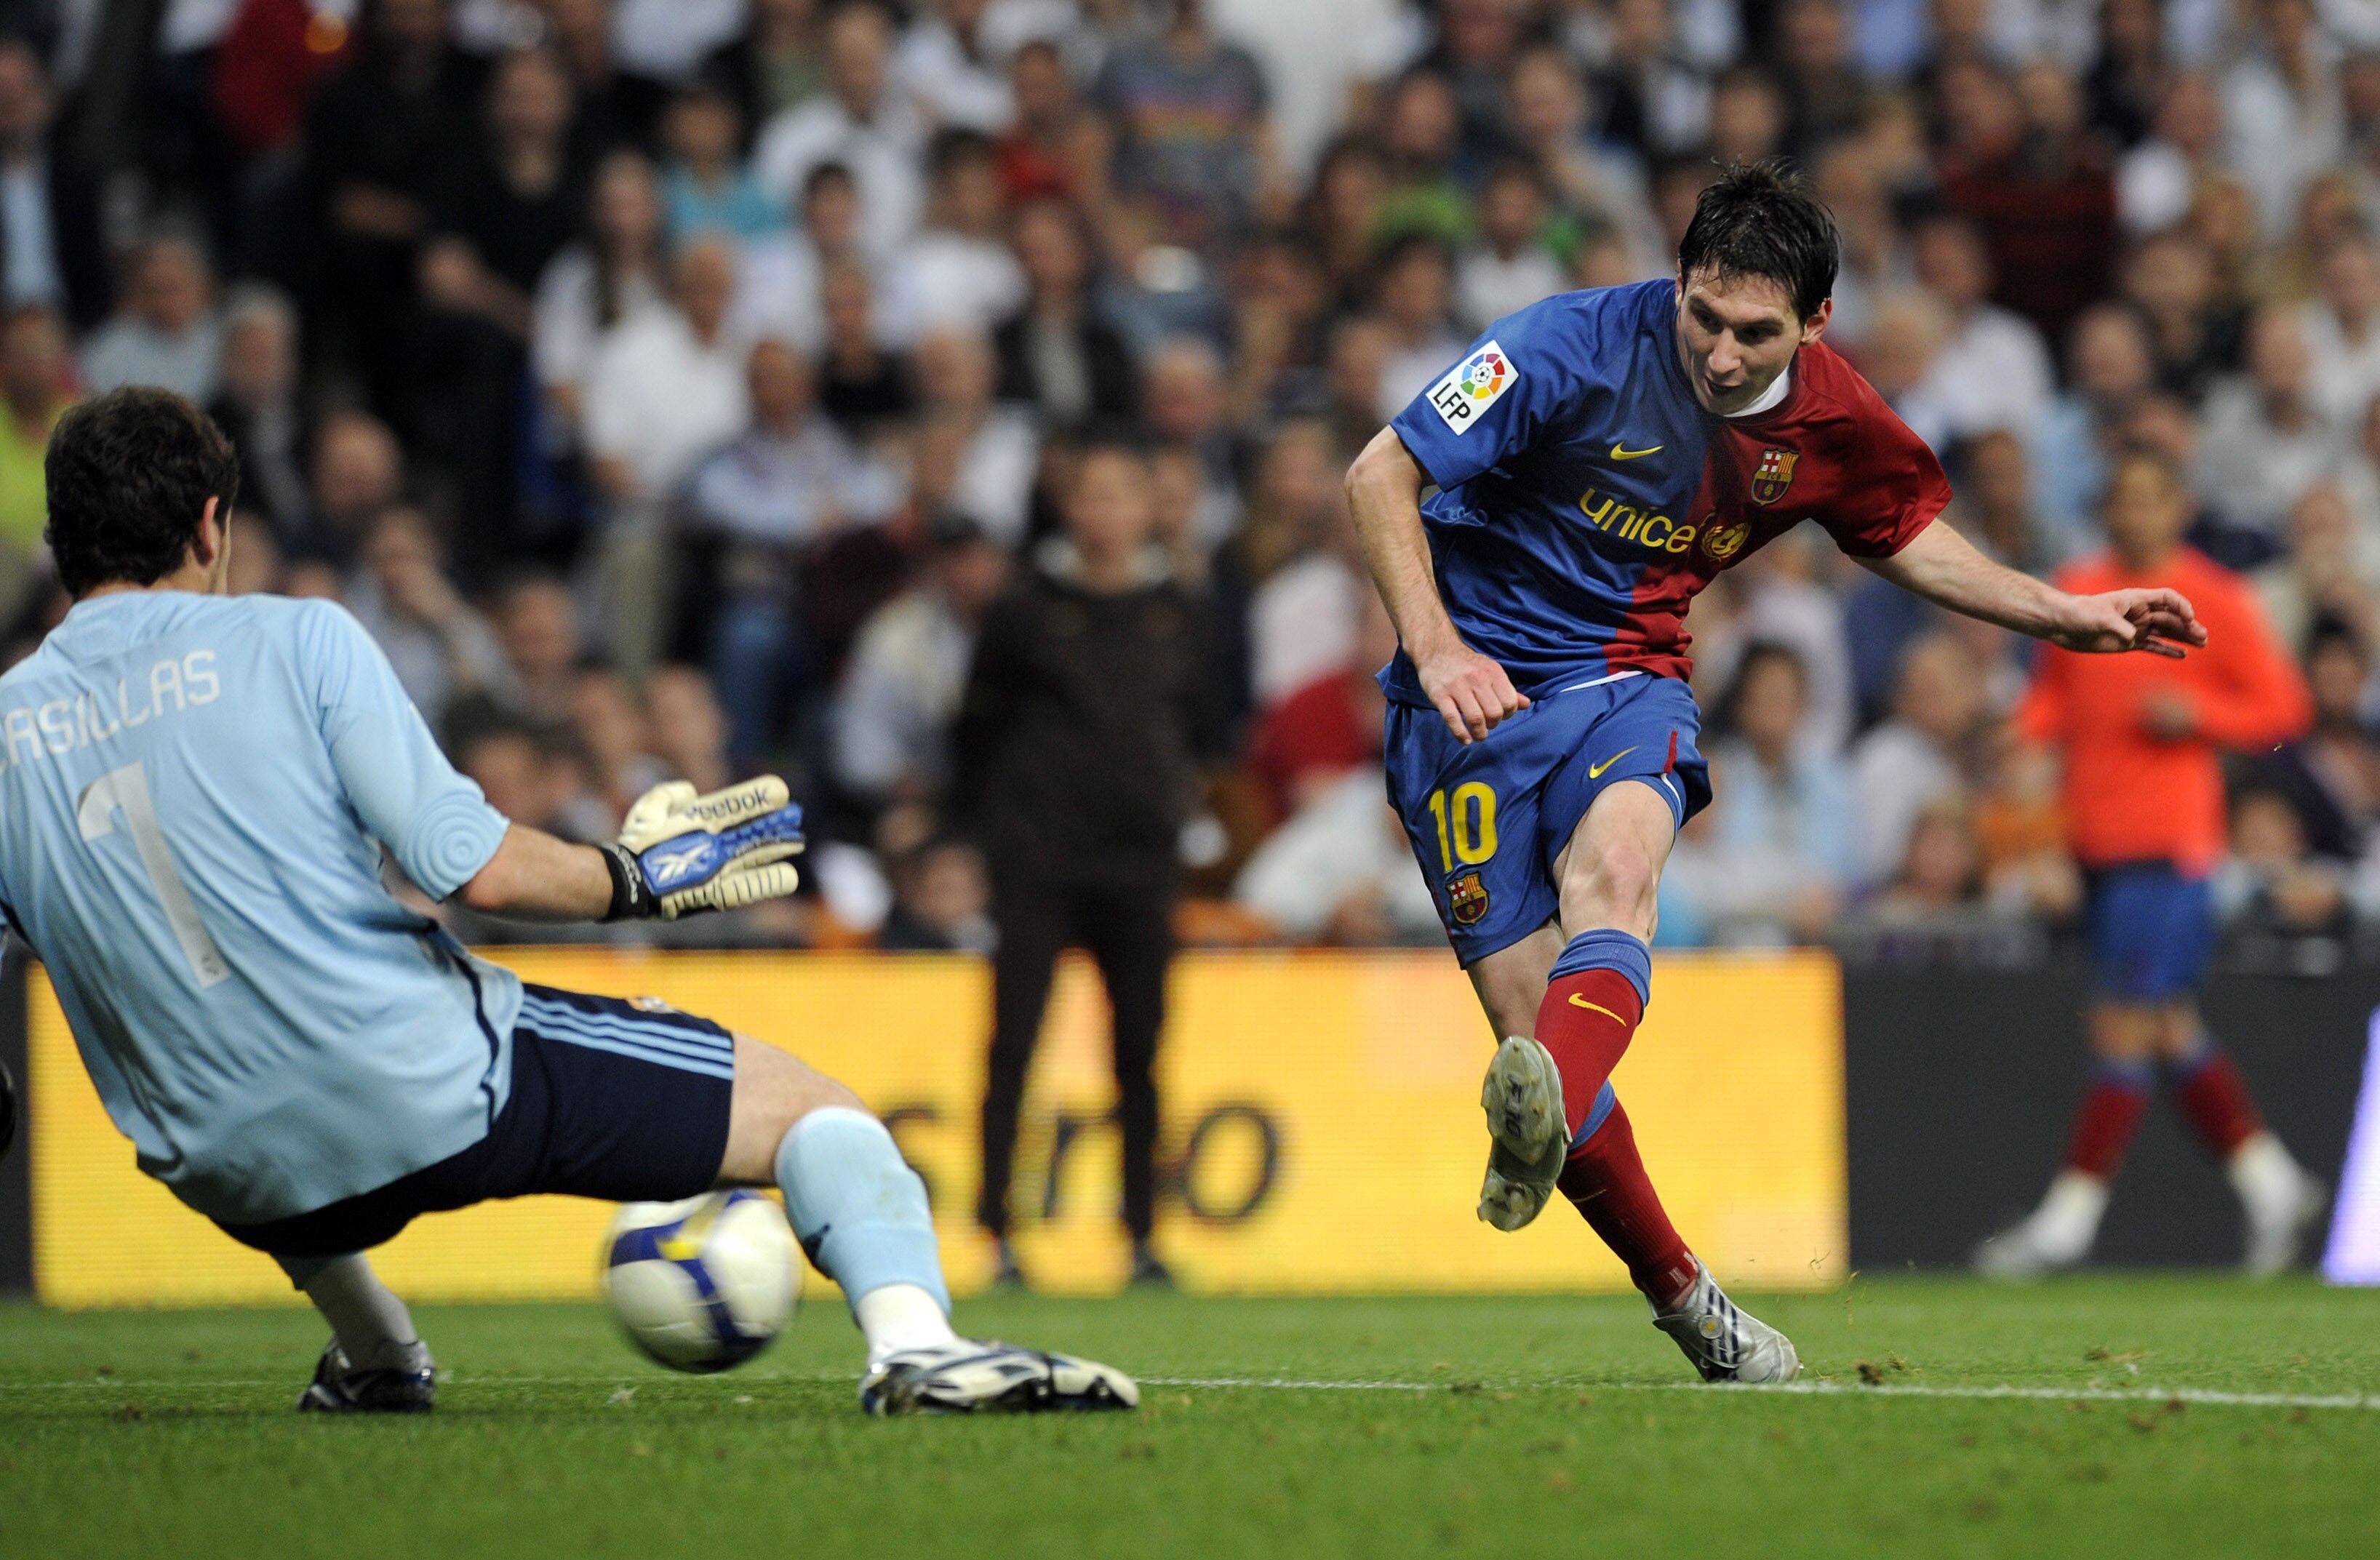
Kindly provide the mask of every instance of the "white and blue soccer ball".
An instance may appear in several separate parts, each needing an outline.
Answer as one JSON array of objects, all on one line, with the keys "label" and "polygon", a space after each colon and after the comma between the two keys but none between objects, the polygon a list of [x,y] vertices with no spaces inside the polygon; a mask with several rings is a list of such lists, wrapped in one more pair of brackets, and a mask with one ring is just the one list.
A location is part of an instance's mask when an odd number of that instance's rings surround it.
[{"label": "white and blue soccer ball", "polygon": [[701,1373],[726,1370],[757,1355],[791,1322],[799,1291],[802,1260],[781,1206],[759,1193],[737,1189],[670,1203],[635,1203],[622,1205],[606,1240],[602,1283],[607,1300],[633,1344],[657,1362],[675,1370]]}]

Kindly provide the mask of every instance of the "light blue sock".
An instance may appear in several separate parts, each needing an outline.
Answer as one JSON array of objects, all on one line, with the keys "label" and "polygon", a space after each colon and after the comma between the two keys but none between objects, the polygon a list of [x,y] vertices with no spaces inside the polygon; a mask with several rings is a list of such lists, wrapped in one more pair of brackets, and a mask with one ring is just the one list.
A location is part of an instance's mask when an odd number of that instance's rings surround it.
[{"label": "light blue sock", "polygon": [[808,1258],[841,1287],[853,1307],[869,1291],[890,1285],[914,1285],[932,1295],[947,1315],[950,1307],[924,1182],[905,1162],[888,1130],[871,1115],[849,1107],[832,1107],[809,1111],[787,1132],[775,1156],[774,1168],[794,1231]]}]

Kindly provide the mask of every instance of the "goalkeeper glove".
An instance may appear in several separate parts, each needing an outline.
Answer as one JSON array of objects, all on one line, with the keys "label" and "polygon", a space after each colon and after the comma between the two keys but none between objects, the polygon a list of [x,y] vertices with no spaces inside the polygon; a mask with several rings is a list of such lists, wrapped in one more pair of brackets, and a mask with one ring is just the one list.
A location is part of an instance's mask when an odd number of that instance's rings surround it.
[{"label": "goalkeeper glove", "polygon": [[805,849],[802,808],[791,803],[784,780],[765,776],[720,792],[698,795],[690,781],[671,781],[648,791],[629,811],[618,841],[599,844],[611,872],[613,890],[605,921],[637,918],[674,920],[687,914],[740,907],[793,893],[799,878],[789,858]]}]

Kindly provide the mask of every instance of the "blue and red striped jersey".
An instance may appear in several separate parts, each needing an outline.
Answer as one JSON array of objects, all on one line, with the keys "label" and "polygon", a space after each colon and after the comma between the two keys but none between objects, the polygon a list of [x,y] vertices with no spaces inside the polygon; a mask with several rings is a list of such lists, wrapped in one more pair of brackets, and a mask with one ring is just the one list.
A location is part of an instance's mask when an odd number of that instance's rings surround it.
[{"label": "blue and red striped jersey", "polygon": [[[1693,597],[1717,575],[1803,519],[1821,524],[1846,553],[1871,558],[1894,554],[1941,512],[1951,491],[1937,458],[1852,368],[1820,340],[1797,354],[1785,399],[1767,412],[1730,419],[1709,413],[1694,398],[1678,345],[1674,281],[1558,294],[1495,322],[1448,373],[1398,415],[1390,426],[1439,490],[1422,504],[1440,592],[1465,643],[1502,663],[1518,689],[1533,695],[1567,680],[1633,669],[1682,678],[1690,668],[1684,617]],[[1379,679],[1392,699],[1427,706],[1410,661],[1401,651]]]}]

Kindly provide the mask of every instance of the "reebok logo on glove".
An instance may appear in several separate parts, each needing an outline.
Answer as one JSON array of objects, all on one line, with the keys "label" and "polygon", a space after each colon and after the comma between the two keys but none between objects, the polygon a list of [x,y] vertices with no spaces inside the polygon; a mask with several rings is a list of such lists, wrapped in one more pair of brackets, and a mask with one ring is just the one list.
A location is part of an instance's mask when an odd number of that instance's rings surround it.
[{"label": "reebok logo on glove", "polygon": [[617,842],[601,845],[613,876],[613,892],[606,920],[651,917],[673,920],[684,915],[743,906],[793,893],[799,877],[789,858],[804,850],[803,814],[780,777],[765,776],[721,792],[698,795],[689,781],[673,781],[648,792],[631,809]]}]

